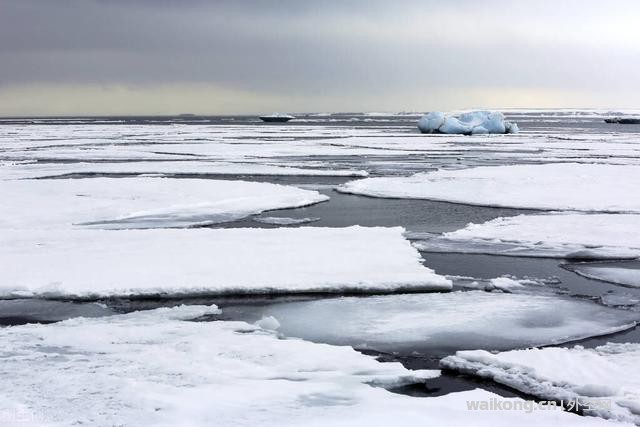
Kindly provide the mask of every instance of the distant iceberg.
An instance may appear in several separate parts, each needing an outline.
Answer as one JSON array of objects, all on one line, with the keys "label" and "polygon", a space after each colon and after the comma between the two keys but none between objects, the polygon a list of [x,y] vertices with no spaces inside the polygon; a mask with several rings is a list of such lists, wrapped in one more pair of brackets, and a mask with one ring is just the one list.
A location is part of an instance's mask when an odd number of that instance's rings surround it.
[{"label": "distant iceberg", "polygon": [[463,135],[517,133],[519,130],[517,124],[505,120],[504,116],[501,112],[491,111],[473,111],[456,115],[446,114],[442,112],[431,112],[423,116],[418,122],[417,126],[422,133],[465,134]]}]

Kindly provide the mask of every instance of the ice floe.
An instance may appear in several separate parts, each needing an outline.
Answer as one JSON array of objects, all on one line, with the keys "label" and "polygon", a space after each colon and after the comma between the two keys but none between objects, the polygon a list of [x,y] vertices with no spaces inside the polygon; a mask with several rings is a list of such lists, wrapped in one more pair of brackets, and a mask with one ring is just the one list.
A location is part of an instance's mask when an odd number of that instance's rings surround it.
[{"label": "ice floe", "polygon": [[369,178],[349,182],[339,187],[340,191],[377,197],[427,199],[475,205],[552,210],[569,210],[607,212],[640,212],[640,194],[637,190],[640,186],[640,167],[625,165],[611,165],[561,163],[537,165],[515,165],[452,170],[442,170],[417,174],[407,177],[389,177]]},{"label": "ice floe", "polygon": [[480,389],[427,399],[391,393],[384,388],[423,382],[440,374],[433,370],[410,371],[398,363],[381,363],[350,348],[316,344],[294,339],[279,339],[275,333],[243,322],[194,322],[188,320],[219,313],[215,306],[182,306],[96,319],[79,318],[49,325],[28,325],[0,329],[3,362],[0,366],[0,384],[3,390],[0,409],[4,415],[18,414],[38,425],[121,425],[154,426],[160,425],[233,426],[419,425],[427,421],[436,425],[465,426],[528,426],[551,425],[584,426],[606,425],[597,418],[583,418],[559,410],[539,411],[470,411],[469,402],[499,401],[526,408],[522,399],[504,398]]},{"label": "ice floe", "polygon": [[305,218],[276,217],[254,217],[253,220],[260,223],[275,225],[298,225],[302,224],[315,222],[320,220],[320,218],[313,217]]},{"label": "ice floe", "polygon": [[328,197],[317,192],[289,186],[266,183],[220,180],[152,178],[86,178],[82,179],[17,180],[0,181],[0,192],[6,201],[0,205],[0,229],[41,228],[56,228],[82,225],[102,228],[127,229],[131,228],[182,227],[211,224],[235,220],[267,210],[305,206],[327,200]]},{"label": "ice floe", "polygon": [[495,111],[471,111],[454,115],[441,112],[431,112],[422,117],[418,122],[418,128],[423,133],[465,134],[463,135],[498,133],[496,134],[517,133],[519,129],[516,123],[506,121],[502,113]]},{"label": "ice floe", "polygon": [[419,253],[403,236],[403,228],[367,228],[355,226],[346,228],[307,228],[236,229],[69,230],[3,230],[0,234],[0,265],[4,266],[0,280],[0,296],[31,296],[87,298],[133,295],[179,295],[245,293],[356,292],[386,292],[402,290],[449,290],[451,282],[422,265]]},{"label": "ice floe", "polygon": [[237,163],[193,160],[184,160],[182,161],[161,161],[99,162],[53,163],[31,162],[0,162],[0,179],[15,179],[55,177],[77,174],[111,174],[115,175],[122,174],[134,175],[151,174],[174,175],[237,175],[270,176],[332,176],[363,177],[368,175],[367,171],[359,170],[299,168],[255,163]]},{"label": "ice floe", "polygon": [[564,265],[564,267],[582,276],[589,278],[626,286],[640,288],[640,262],[636,261],[632,261],[627,263],[581,263]]},{"label": "ice floe", "polygon": [[[275,304],[266,309],[265,314],[275,317],[281,324],[279,331],[286,335],[322,342],[386,351],[415,350],[451,350],[485,348],[495,350],[565,342],[627,329],[634,326],[639,317],[637,313],[611,309],[591,302],[553,296],[510,293],[492,293],[481,291],[455,291],[457,292],[366,297],[347,297],[312,301]],[[514,287],[513,281],[494,280],[495,287]]]},{"label": "ice floe", "polygon": [[511,217],[502,217],[480,224],[470,224],[459,230],[445,233],[440,237],[418,241],[414,244],[421,250],[445,251],[448,247],[452,252],[460,251],[490,253],[501,255],[554,257],[580,259],[633,258],[640,257],[640,215],[630,214],[588,214],[556,213],[539,215],[522,215]]},{"label": "ice floe", "polygon": [[585,414],[640,424],[640,377],[637,372],[640,361],[640,344],[631,343],[623,344],[609,343],[594,349],[588,349],[578,346],[571,348],[552,348],[517,350],[493,354],[483,350],[457,352],[455,356],[449,356],[441,361],[441,366],[490,379],[542,399],[564,400],[565,404],[578,401]]}]

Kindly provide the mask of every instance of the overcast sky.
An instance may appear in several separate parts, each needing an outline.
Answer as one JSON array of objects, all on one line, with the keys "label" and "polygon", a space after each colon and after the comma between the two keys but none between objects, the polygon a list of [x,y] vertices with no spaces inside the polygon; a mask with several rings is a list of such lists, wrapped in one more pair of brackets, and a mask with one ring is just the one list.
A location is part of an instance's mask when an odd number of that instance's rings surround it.
[{"label": "overcast sky", "polygon": [[0,115],[233,113],[337,111],[419,111],[485,107],[553,107],[640,108],[640,0],[505,0],[337,1],[271,0],[0,0]]}]

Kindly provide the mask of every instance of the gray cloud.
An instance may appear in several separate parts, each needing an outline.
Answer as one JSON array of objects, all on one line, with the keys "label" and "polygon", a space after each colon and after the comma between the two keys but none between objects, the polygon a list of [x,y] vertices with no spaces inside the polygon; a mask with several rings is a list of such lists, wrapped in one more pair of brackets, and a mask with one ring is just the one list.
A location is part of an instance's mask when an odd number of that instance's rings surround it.
[{"label": "gray cloud", "polygon": [[629,103],[629,91],[640,89],[636,76],[640,73],[640,32],[632,18],[640,13],[640,5],[632,0],[612,0],[605,8],[596,0],[515,2],[495,0],[477,1],[341,1],[247,0],[243,1],[167,0],[0,0],[0,88],[38,84],[111,85],[148,85],[206,84],[229,89],[301,99],[308,97],[335,97],[337,106],[345,96],[361,101],[362,108],[382,109],[386,100],[415,99],[416,93],[427,97],[436,90],[551,90],[605,94],[592,103],[610,102]]}]

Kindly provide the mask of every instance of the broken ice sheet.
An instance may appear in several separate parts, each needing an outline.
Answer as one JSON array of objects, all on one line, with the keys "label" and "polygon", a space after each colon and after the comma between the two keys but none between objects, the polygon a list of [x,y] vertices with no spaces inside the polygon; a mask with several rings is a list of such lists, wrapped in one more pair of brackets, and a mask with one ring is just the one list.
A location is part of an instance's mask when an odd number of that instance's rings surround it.
[{"label": "broken ice sheet", "polygon": [[[504,427],[516,425],[530,427],[543,425],[586,426],[604,425],[602,421],[585,419],[562,411],[538,411],[531,413],[516,411],[468,411],[466,402],[501,398],[497,395],[479,389],[426,399],[391,393],[383,388],[423,382],[440,374],[434,370],[408,370],[399,363],[381,363],[350,348],[316,344],[294,339],[279,339],[274,333],[243,322],[194,322],[188,320],[219,312],[215,306],[181,306],[95,319],[78,318],[50,325],[29,325],[0,329],[0,338],[3,342],[0,369],[0,412],[33,415],[41,425],[124,425],[147,426],[169,425],[212,426],[323,426],[422,425],[427,419],[435,425]],[[513,403],[522,399],[504,399]]]},{"label": "broken ice sheet", "polygon": [[384,351],[431,350],[488,349],[497,350],[558,343],[611,333],[633,327],[640,316],[634,313],[609,308],[587,301],[556,296],[513,293],[490,293],[482,291],[459,291],[448,293],[414,294],[367,297],[351,297],[277,304],[267,307],[264,314],[274,316],[281,324],[279,331],[286,335],[322,342],[368,348]]},{"label": "broken ice sheet", "polygon": [[634,343],[617,344],[610,343],[593,349],[588,349],[578,346],[571,348],[552,348],[517,350],[493,354],[483,350],[457,352],[454,356],[447,357],[440,362],[443,367],[488,378],[541,399],[563,400],[567,402],[577,401],[585,407],[592,406],[589,402],[600,403],[593,409],[586,410],[585,415],[600,416],[626,422],[640,423],[640,377],[637,372],[640,361],[640,344]]}]

